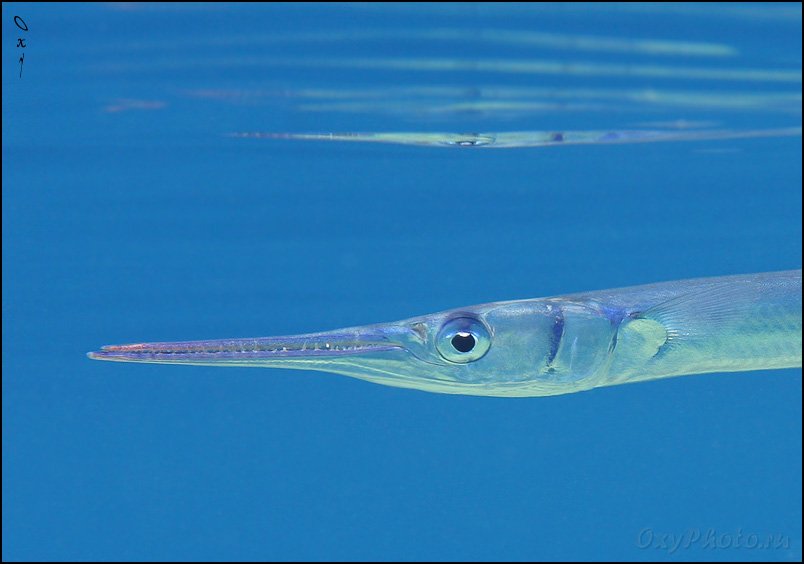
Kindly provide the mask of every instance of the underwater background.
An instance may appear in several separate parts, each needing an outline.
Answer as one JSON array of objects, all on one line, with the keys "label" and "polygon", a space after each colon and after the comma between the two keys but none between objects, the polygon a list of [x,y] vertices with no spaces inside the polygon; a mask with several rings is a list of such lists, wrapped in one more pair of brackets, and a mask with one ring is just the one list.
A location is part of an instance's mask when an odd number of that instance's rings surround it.
[{"label": "underwater background", "polygon": [[[701,131],[765,132],[801,127],[801,4],[596,4],[3,4],[3,560],[34,560],[801,560],[802,398],[801,369],[692,376],[546,398],[507,399],[427,394],[322,373],[91,362],[84,354],[103,344],[293,334],[392,320],[468,305],[688,278],[801,268],[802,249],[801,135],[756,134],[737,139],[694,138]],[[387,144],[242,137],[232,133],[619,131],[689,131],[686,141],[648,143],[571,145],[509,148]]]}]

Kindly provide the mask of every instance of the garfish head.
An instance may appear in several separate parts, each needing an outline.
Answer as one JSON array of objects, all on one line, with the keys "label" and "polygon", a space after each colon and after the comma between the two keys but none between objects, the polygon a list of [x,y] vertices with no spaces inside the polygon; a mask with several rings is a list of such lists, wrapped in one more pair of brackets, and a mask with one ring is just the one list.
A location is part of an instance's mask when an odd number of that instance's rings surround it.
[{"label": "garfish head", "polygon": [[114,361],[198,365],[268,367],[314,370],[336,373],[382,384],[445,393],[496,396],[535,396],[568,393],[592,387],[583,376],[589,369],[581,364],[588,361],[579,351],[577,334],[570,345],[566,340],[572,331],[607,330],[599,325],[578,324],[589,316],[587,311],[577,312],[546,300],[524,300],[490,304],[437,313],[395,322],[354,327],[333,331],[279,337],[146,343],[106,346],[88,356],[93,359]]}]

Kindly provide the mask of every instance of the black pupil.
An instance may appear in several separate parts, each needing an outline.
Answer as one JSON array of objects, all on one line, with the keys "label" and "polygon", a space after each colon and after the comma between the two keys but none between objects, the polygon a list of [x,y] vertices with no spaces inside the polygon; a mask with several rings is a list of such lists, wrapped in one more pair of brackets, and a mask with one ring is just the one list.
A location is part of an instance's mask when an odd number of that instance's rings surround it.
[{"label": "black pupil", "polygon": [[475,337],[470,333],[461,332],[456,334],[451,340],[453,346],[458,352],[465,353],[471,351],[474,347],[476,343]]}]

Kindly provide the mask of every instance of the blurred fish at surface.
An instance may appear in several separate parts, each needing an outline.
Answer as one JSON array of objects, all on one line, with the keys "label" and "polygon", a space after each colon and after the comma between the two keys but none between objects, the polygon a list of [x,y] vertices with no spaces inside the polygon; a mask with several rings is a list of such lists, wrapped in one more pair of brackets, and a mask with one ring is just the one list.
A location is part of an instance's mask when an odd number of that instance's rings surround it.
[{"label": "blurred fish at surface", "polygon": [[241,132],[230,134],[234,137],[247,138],[286,139],[324,141],[342,141],[380,143],[392,143],[408,145],[431,146],[485,147],[494,148],[537,147],[571,145],[649,143],[679,141],[697,141],[723,139],[800,136],[802,132],[801,126],[786,128],[762,130],[687,130],[681,129],[661,131],[654,130],[584,131],[531,131],[488,133],[431,133],[425,132],[353,133],[323,133],[319,134],[251,132]]}]

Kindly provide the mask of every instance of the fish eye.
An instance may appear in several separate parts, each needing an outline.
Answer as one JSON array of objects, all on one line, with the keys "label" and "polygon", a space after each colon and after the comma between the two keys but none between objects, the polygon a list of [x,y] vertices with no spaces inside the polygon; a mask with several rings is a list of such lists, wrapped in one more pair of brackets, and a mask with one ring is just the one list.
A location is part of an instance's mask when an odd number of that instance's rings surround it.
[{"label": "fish eye", "polygon": [[436,347],[440,355],[446,360],[457,363],[468,363],[479,359],[484,356],[491,346],[491,338],[485,325],[476,318],[462,317],[449,320],[441,328],[436,337]]}]

